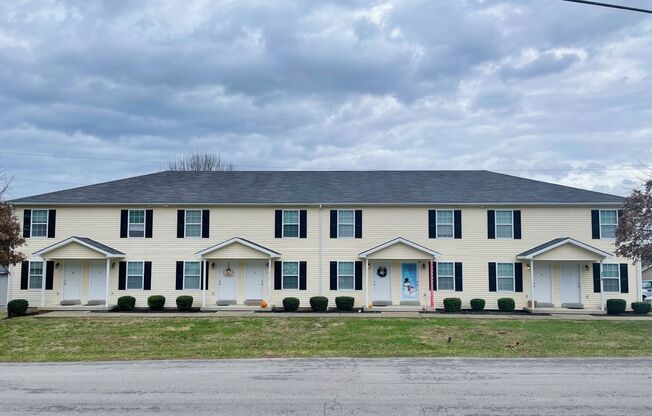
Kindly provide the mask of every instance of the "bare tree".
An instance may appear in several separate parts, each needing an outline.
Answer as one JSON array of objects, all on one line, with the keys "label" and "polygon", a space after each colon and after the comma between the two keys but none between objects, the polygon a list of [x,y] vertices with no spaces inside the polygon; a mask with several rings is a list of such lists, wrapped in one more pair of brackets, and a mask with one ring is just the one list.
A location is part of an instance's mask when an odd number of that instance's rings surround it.
[{"label": "bare tree", "polygon": [[173,171],[231,171],[235,170],[233,163],[222,159],[219,153],[196,152],[180,156],[173,161],[168,162],[168,170]]}]

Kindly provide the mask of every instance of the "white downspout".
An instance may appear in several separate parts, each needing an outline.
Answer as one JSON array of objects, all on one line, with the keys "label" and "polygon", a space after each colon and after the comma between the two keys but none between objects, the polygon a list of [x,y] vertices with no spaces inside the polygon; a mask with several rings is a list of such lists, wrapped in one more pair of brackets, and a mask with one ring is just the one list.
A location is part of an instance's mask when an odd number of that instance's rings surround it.
[{"label": "white downspout", "polygon": [[365,305],[364,309],[367,309],[369,306],[369,263],[367,258],[365,256]]},{"label": "white downspout", "polygon": [[322,231],[322,206],[320,203],[319,208],[319,233],[318,237],[319,241],[318,243],[319,261],[319,295],[323,297],[323,254]]},{"label": "white downspout", "polygon": [[534,312],[535,310],[534,289],[534,259],[530,259],[530,268],[531,288],[531,311]]},{"label": "white downspout", "polygon": [[42,271],[42,277],[41,296],[40,306],[45,306],[45,288],[47,272],[47,263],[46,259],[42,259],[43,266]]},{"label": "white downspout", "polygon": [[637,275],[637,297],[636,301],[638,302],[642,301],[642,264],[640,260],[639,260],[636,265]]},{"label": "white downspout", "polygon": [[204,271],[203,274],[202,297],[202,308],[206,308],[206,294],[208,267],[208,262],[204,259],[203,264]]},{"label": "white downspout", "polygon": [[105,305],[108,309],[109,305],[109,301],[110,281],[110,267],[111,259],[107,257],[106,262],[105,283]]}]

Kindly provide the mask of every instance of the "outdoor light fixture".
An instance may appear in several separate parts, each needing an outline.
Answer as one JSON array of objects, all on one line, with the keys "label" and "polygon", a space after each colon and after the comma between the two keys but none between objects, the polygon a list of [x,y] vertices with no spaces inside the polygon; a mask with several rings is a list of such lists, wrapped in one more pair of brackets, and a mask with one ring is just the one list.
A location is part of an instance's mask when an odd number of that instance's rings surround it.
[{"label": "outdoor light fixture", "polygon": [[58,269],[60,265],[60,263],[58,262],[56,263],[55,264],[55,268]]},{"label": "outdoor light fixture", "polygon": [[215,269],[215,262],[212,262],[211,265],[211,269]]},{"label": "outdoor light fixture", "polygon": [[526,269],[529,270],[531,269],[530,263],[527,263],[526,265]]},{"label": "outdoor light fixture", "polygon": [[585,271],[589,272],[588,271],[590,270],[590,267],[587,263],[585,266]]},{"label": "outdoor light fixture", "polygon": [[114,269],[116,264],[114,261],[111,265],[111,268]]}]

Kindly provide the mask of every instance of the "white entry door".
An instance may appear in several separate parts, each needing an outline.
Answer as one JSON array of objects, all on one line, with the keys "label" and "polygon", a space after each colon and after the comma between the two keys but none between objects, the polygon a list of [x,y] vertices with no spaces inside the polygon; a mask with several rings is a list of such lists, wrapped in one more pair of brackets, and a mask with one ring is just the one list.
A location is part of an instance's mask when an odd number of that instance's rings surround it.
[{"label": "white entry door", "polygon": [[8,286],[8,276],[9,275],[4,274],[0,275],[0,306],[4,306],[7,304]]},{"label": "white entry door", "polygon": [[373,302],[391,302],[391,263],[387,262],[375,263],[372,267],[373,279]]},{"label": "white entry door", "polygon": [[78,261],[67,261],[64,263],[63,290],[63,301],[70,301],[74,300],[79,301],[81,298],[82,274],[82,264]]},{"label": "white entry door", "polygon": [[221,262],[218,271],[218,301],[225,301],[231,303],[235,303],[236,299],[236,291],[238,274],[236,265],[232,262]]},{"label": "white entry door", "polygon": [[251,262],[247,262],[246,267],[246,279],[245,283],[246,289],[246,300],[263,300],[264,264],[261,262]]},{"label": "white entry door", "polygon": [[551,267],[551,263],[535,263],[534,268],[534,300],[541,303],[552,303],[552,288]]},{"label": "white entry door", "polygon": [[574,263],[561,263],[561,299],[562,303],[581,303],[580,280],[580,272],[579,265]]},{"label": "white entry door", "polygon": [[106,296],[106,261],[95,261],[90,263],[90,286],[89,301],[104,301]]}]

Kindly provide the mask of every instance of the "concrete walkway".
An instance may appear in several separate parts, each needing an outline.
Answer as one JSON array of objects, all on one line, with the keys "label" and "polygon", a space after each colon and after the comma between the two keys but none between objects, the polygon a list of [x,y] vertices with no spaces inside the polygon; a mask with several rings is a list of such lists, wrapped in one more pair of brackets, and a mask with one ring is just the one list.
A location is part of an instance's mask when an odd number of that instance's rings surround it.
[{"label": "concrete walkway", "polygon": [[562,320],[606,320],[629,321],[652,321],[652,314],[644,315],[625,315],[621,316],[566,314],[536,315],[538,314],[441,314],[410,312],[351,313],[258,313],[243,311],[225,311],[205,313],[179,313],[175,312],[153,313],[124,313],[118,312],[102,313],[87,311],[54,311],[37,315],[37,319],[54,318],[121,318],[125,317],[134,318],[185,318],[189,319],[202,318],[213,318],[218,319],[232,317],[263,318],[362,318],[410,318],[433,319],[497,319],[520,320],[539,320],[543,319]]}]

